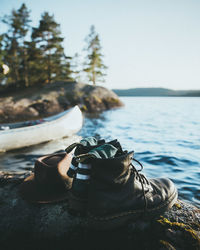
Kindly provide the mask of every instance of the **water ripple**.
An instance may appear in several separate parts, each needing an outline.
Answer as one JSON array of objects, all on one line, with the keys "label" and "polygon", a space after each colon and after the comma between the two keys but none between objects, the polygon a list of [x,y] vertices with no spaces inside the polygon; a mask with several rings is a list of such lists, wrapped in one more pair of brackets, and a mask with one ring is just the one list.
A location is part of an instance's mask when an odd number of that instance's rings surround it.
[{"label": "water ripple", "polygon": [[199,131],[200,117],[200,98],[143,98],[125,97],[121,98],[125,105],[123,108],[113,111],[106,111],[100,117],[85,119],[85,125],[80,135],[87,136],[93,134],[98,134],[98,136],[109,140],[117,138],[121,142],[124,149],[135,151],[135,158],[141,161],[144,166],[144,172],[151,178],[164,176],[173,179],[179,191],[179,197],[200,206],[200,187],[199,183],[200,175],[200,156],[199,152],[200,146],[200,135]]}]

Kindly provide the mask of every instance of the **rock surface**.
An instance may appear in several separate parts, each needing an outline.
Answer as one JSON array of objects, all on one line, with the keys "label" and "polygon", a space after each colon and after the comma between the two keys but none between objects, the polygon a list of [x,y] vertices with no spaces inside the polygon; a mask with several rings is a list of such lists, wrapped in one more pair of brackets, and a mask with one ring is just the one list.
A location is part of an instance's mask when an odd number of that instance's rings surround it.
[{"label": "rock surface", "polygon": [[100,231],[90,230],[87,225],[87,218],[73,215],[68,212],[68,203],[65,201],[55,204],[47,204],[39,205],[27,203],[26,201],[22,200],[18,192],[19,185],[30,172],[18,173],[10,173],[0,172],[0,247],[2,250],[9,249],[53,249],[57,250],[68,249],[110,249],[169,249],[200,249],[200,210],[194,206],[179,200],[170,210],[164,213],[161,217],[156,220],[150,221],[145,221],[140,218],[137,222],[131,222],[122,228],[110,231]]},{"label": "rock surface", "polygon": [[65,110],[77,104],[83,111],[91,113],[94,112],[98,112],[109,109],[122,106],[123,105],[118,96],[113,92],[103,87],[98,86],[94,86],[81,83],[71,82],[58,82],[39,88],[32,88],[23,90],[20,90],[15,93],[11,93],[6,96],[0,98],[0,123],[6,123],[27,120],[32,120],[52,115]]}]

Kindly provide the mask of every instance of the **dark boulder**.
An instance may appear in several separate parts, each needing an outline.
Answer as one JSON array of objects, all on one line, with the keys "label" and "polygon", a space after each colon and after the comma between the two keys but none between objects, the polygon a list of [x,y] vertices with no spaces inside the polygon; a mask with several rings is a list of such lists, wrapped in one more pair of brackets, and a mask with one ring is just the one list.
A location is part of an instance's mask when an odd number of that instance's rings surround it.
[{"label": "dark boulder", "polygon": [[171,209],[163,214],[160,218],[150,221],[139,218],[137,222],[130,222],[122,228],[110,231],[89,230],[87,222],[87,218],[71,215],[68,211],[68,203],[65,201],[55,204],[45,204],[41,205],[28,203],[21,199],[18,190],[20,184],[28,173],[23,173],[19,174],[0,172],[0,245],[2,250],[9,249],[56,249],[93,249],[110,249],[129,249],[182,249],[200,249],[200,211],[197,207],[179,200]]}]

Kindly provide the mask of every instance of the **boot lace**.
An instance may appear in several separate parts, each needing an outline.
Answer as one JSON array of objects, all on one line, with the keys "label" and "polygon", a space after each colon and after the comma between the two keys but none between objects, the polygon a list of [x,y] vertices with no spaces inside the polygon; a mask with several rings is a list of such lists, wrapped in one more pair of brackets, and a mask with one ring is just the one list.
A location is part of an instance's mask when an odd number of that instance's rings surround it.
[{"label": "boot lace", "polygon": [[143,195],[145,204],[144,209],[145,212],[147,208],[147,200],[145,192],[144,185],[149,184],[150,184],[148,180],[143,174],[139,173],[140,172],[143,170],[143,166],[139,161],[134,158],[131,159],[136,162],[140,165],[141,169],[137,170],[135,166],[131,163],[130,166],[131,164],[131,169],[132,173],[134,173],[137,179],[140,181],[142,188]]}]

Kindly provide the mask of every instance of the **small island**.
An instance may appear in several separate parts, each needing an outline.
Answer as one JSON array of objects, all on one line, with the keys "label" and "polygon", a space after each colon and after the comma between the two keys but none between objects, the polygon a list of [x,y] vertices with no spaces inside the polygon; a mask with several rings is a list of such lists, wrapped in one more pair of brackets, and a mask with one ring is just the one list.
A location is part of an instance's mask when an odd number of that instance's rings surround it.
[{"label": "small island", "polygon": [[46,117],[51,115],[56,114],[76,105],[79,105],[80,109],[84,112],[88,113],[104,111],[105,110],[122,106],[123,104],[119,98],[114,92],[103,87],[80,83],[74,82],[68,82],[62,81],[47,85],[41,88],[35,87],[24,89],[20,91],[13,93],[4,94],[4,97],[0,97],[0,123],[6,123],[22,121],[27,120],[33,120]]},{"label": "small island", "polygon": [[[122,106],[123,104],[114,92],[103,87],[97,85],[105,80],[107,66],[104,64],[101,43],[99,36],[95,29],[94,25],[91,25],[89,34],[85,37],[85,48],[82,56],[76,53],[72,56],[66,55],[63,44],[64,39],[61,33],[60,26],[55,20],[54,16],[46,12],[42,13],[38,25],[33,27],[31,25],[30,11],[24,3],[18,10],[12,10],[9,15],[5,15],[2,19],[3,23],[7,25],[7,32],[0,34],[0,123],[11,123],[28,120],[33,120],[53,115],[68,109],[73,106],[78,105],[82,111],[87,113],[98,112],[113,108]],[[80,58],[85,58],[82,62]],[[27,36],[30,32],[30,37]]]}]

